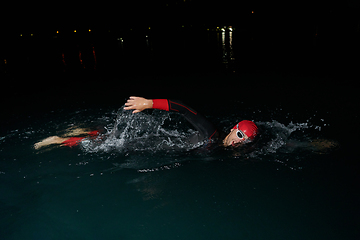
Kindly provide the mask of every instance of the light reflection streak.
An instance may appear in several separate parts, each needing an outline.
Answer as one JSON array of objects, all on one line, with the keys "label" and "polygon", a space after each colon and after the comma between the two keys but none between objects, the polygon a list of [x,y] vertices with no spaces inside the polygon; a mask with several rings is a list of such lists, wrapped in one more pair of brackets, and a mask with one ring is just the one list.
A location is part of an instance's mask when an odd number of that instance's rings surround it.
[{"label": "light reflection streak", "polygon": [[[232,26],[226,27],[225,25],[222,29],[221,27],[221,39],[222,57],[222,61],[225,65],[226,69],[227,68],[231,67],[231,64],[234,63],[235,59],[235,56],[233,46],[233,30]],[[219,40],[219,33],[217,33],[218,37]]]},{"label": "light reflection streak", "polygon": [[62,70],[65,72],[66,63],[65,60],[65,56],[63,52],[62,55],[62,61],[64,69]]},{"label": "light reflection streak", "polygon": [[82,67],[85,68],[85,65],[83,65],[82,54],[80,50],[79,51],[79,55],[78,53],[79,59],[79,61]]},{"label": "light reflection streak", "polygon": [[235,60],[233,48],[233,33],[231,30],[229,33],[229,39],[230,55],[230,60],[234,61]]},{"label": "light reflection streak", "polygon": [[94,60],[94,68],[93,66],[94,70],[96,70],[97,64],[96,54],[94,46],[92,46],[92,52]]},{"label": "light reflection streak", "polygon": [[227,59],[227,55],[228,55],[226,46],[225,37],[225,31],[222,31],[221,35],[222,33],[221,41],[222,39],[222,53],[223,51],[222,58],[223,60],[222,61],[226,66],[227,67],[228,60]]}]

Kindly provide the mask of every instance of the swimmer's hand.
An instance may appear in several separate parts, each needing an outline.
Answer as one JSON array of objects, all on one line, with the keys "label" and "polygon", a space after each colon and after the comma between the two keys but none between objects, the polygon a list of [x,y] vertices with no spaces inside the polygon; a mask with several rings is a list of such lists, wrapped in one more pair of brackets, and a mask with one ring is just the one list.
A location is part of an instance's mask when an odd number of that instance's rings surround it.
[{"label": "swimmer's hand", "polygon": [[152,99],[147,99],[140,97],[131,96],[127,101],[125,104],[124,110],[135,110],[131,113],[138,113],[146,109],[150,109],[153,107],[153,103]]},{"label": "swimmer's hand", "polygon": [[323,139],[315,139],[309,144],[314,147],[316,152],[320,154],[321,154],[331,151],[329,150],[333,150],[339,148],[339,143],[335,141]]}]

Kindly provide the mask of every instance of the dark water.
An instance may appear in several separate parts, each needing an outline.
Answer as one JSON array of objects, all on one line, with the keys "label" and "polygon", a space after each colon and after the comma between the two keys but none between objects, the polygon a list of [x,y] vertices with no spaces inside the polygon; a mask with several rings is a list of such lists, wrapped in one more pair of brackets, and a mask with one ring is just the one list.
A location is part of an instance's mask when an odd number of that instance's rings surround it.
[{"label": "dark water", "polygon": [[[155,31],[73,35],[50,38],[16,38],[3,55],[7,62],[2,65],[2,77],[11,85],[5,90],[13,96],[2,95],[3,108],[0,141],[0,187],[1,239],[354,239],[358,238],[359,214],[357,134],[359,134],[356,90],[354,64],[340,48],[355,51],[352,36],[342,40],[342,45],[329,52],[328,47],[335,41],[324,32],[323,38],[317,39],[313,33],[291,31],[288,37],[249,31],[240,28],[221,31],[221,25],[218,31]],[[204,144],[190,145],[186,141],[194,131],[180,115],[158,111],[149,111],[134,115],[121,109],[126,99],[130,94],[153,98],[180,98],[205,115],[222,130],[227,131],[240,119],[255,120],[262,132],[260,140],[252,151],[218,147],[208,150]],[[83,141],[80,146],[72,148],[50,148],[37,151],[32,147],[35,142],[52,135],[60,135],[73,126],[103,128],[102,139]],[[317,138],[337,143],[337,147],[319,151],[308,144]]]}]

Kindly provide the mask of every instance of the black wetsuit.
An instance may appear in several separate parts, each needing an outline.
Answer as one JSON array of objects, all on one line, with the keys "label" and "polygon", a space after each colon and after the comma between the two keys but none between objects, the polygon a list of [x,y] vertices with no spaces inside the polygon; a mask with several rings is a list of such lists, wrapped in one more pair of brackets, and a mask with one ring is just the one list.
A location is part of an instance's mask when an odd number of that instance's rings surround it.
[{"label": "black wetsuit", "polygon": [[214,125],[200,113],[190,107],[186,105],[180,101],[176,100],[158,99],[153,99],[153,108],[163,110],[181,113],[185,118],[199,133],[191,137],[190,141],[193,143],[202,141],[207,139],[216,141],[219,140],[220,133]]}]

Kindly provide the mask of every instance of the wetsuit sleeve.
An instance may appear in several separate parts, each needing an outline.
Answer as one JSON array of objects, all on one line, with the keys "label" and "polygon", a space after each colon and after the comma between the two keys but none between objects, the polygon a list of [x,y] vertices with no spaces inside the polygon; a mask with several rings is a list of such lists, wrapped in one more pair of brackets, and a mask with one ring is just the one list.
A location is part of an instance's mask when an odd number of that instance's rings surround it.
[{"label": "wetsuit sleeve", "polygon": [[181,102],[181,101],[174,100],[160,99],[153,99],[153,109],[157,109],[181,113],[189,123],[193,125],[195,129],[199,131],[201,135],[205,138],[210,139],[214,136],[217,131],[213,124],[209,121],[202,115],[195,110]]},{"label": "wetsuit sleeve", "polygon": [[154,99],[152,100],[153,102],[153,107],[151,108],[156,109],[162,110],[169,111],[169,107],[168,100],[166,99]]}]

